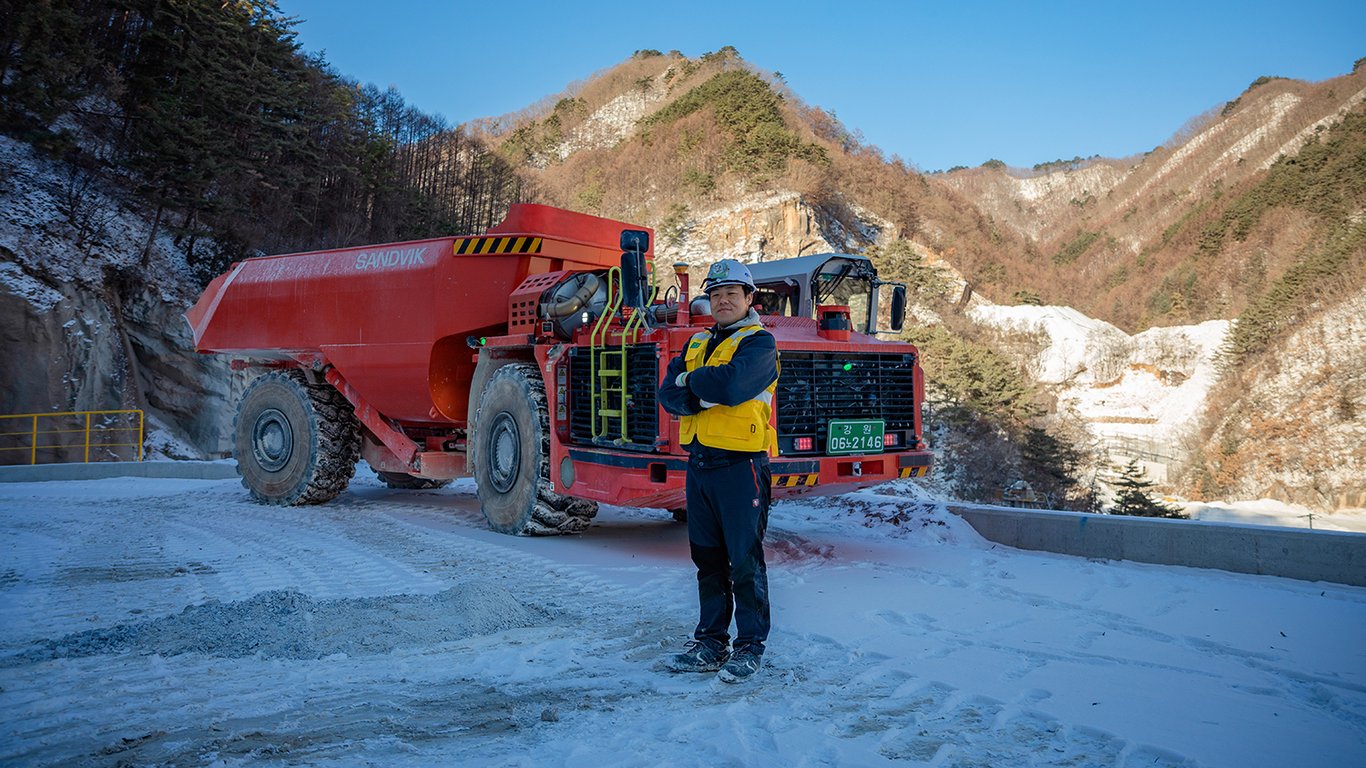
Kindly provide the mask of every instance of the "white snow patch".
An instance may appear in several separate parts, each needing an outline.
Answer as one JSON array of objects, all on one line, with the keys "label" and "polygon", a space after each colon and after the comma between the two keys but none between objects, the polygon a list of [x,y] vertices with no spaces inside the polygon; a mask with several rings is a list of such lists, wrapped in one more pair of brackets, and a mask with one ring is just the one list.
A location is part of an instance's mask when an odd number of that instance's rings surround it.
[{"label": "white snow patch", "polygon": [[205,458],[204,452],[185,440],[177,431],[166,425],[153,415],[147,414],[147,426],[144,438],[144,459],[149,460],[200,460]]},{"label": "white snow patch", "polygon": [[1366,510],[1342,511],[1329,514],[1314,511],[1307,507],[1271,499],[1260,500],[1192,502],[1179,503],[1190,519],[1241,524],[1366,533]]},{"label": "white snow patch", "polygon": [[1128,343],[1128,336],[1116,327],[1104,321],[1088,317],[1074,308],[1059,306],[1011,306],[982,304],[973,308],[966,314],[976,322],[994,326],[1010,332],[1043,335],[1048,344],[1032,364],[1031,371],[1037,381],[1048,384],[1060,384],[1075,381],[1090,383],[1108,379],[1115,367],[1114,359],[1118,350],[1122,352]]},{"label": "white snow patch", "polygon": [[1027,365],[1035,380],[1052,387],[1058,398],[1058,412],[1074,412],[1115,456],[1139,457],[1151,463],[1150,469],[1163,481],[1166,465],[1181,463],[1185,458],[1185,439],[1203,413],[1207,394],[1218,378],[1216,356],[1233,323],[1218,319],[1190,326],[1154,327],[1131,337],[1114,326],[1067,307],[1003,306],[985,305],[968,312],[973,320],[1012,332],[1036,335],[1041,347]]},{"label": "white snow patch", "polygon": [[1353,765],[1366,750],[1366,646],[1352,641],[1366,623],[1366,589],[1193,569],[1094,561],[990,545],[908,482],[838,499],[785,501],[774,506],[767,545],[774,626],[759,677],[744,687],[660,670],[663,658],[680,648],[696,620],[696,581],[684,528],[659,511],[604,506],[595,526],[582,537],[549,539],[504,537],[487,531],[468,480],[436,492],[399,492],[359,477],[350,490],[326,506],[301,508],[256,506],[235,481],[116,480],[5,484],[0,494],[0,717],[6,725],[0,761],[7,764],[585,765],[994,765],[1321,767]]},{"label": "white snow patch", "polygon": [[0,265],[0,281],[11,293],[24,299],[39,312],[47,312],[54,308],[63,297],[61,293],[25,273],[18,264],[4,260]]},{"label": "white snow patch", "polygon": [[1085,418],[1094,422],[1098,432],[1168,440],[1175,440],[1183,430],[1192,426],[1203,410],[1206,395],[1219,376],[1214,360],[1231,326],[1230,321],[1214,320],[1191,326],[1152,328],[1129,339],[1127,366],[1116,381],[1092,383],[1103,386],[1072,386],[1060,393],[1060,405],[1065,402],[1071,405]]}]

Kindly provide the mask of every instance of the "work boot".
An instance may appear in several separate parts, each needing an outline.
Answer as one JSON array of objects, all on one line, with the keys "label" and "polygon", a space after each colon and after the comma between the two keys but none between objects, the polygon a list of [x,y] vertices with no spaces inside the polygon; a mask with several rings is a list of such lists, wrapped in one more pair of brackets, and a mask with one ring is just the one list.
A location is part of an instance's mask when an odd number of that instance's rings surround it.
[{"label": "work boot", "polygon": [[751,646],[746,645],[737,647],[721,668],[718,676],[723,681],[729,683],[738,683],[748,681],[757,673],[762,664],[762,655]]},{"label": "work boot", "polygon": [[674,656],[666,663],[666,667],[672,672],[695,672],[699,673],[714,672],[720,669],[729,656],[728,650],[723,646],[719,646],[701,641],[694,640],[689,642],[682,652]]}]

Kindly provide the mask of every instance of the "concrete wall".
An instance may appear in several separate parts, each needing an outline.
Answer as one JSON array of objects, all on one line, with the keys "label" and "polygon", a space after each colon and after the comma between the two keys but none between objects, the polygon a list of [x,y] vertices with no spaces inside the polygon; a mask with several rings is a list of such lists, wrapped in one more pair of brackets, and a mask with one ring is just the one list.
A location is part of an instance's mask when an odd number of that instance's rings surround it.
[{"label": "concrete wall", "polygon": [[27,482],[101,479],[115,477],[133,477],[195,479],[226,479],[238,477],[236,462],[169,461],[146,461],[142,462],[107,462],[0,466],[0,482]]},{"label": "concrete wall", "polygon": [[1067,512],[949,504],[948,509],[964,518],[986,539],[1013,547],[1087,557],[1195,567],[1366,586],[1366,534],[1292,529],[1182,520],[1153,519]]},{"label": "concrete wall", "polygon": [[[1017,548],[1094,558],[1218,569],[1228,571],[1366,586],[1366,534],[1303,530],[1182,520],[1154,519],[949,503],[948,509],[962,517],[988,540]],[[136,477],[194,479],[227,479],[239,477],[234,462],[151,461],[23,466],[0,466],[0,483]]]}]

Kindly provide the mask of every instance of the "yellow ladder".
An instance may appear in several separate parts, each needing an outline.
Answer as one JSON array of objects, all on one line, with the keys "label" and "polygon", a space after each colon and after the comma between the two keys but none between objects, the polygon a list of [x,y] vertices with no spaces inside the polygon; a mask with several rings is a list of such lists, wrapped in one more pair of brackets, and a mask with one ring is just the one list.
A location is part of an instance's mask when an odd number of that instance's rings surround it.
[{"label": "yellow ladder", "polygon": [[615,267],[608,270],[605,308],[591,329],[589,350],[590,378],[591,435],[595,441],[605,438],[609,430],[608,421],[612,418],[620,419],[624,434],[626,405],[625,398],[625,359],[624,350],[610,350],[606,348],[612,319],[620,309],[622,298],[620,269]]},{"label": "yellow ladder", "polygon": [[[594,324],[590,337],[591,434],[595,441],[608,439],[617,444],[630,443],[627,415],[631,399],[628,391],[628,353],[645,324],[645,313],[634,310],[621,329],[618,343],[610,348],[608,343],[612,320],[622,308],[621,269],[613,267],[607,271],[607,300],[603,313]],[[651,304],[658,289],[653,280],[654,273],[652,264],[649,273],[651,277],[650,294],[646,299],[646,305]],[[615,435],[611,435],[610,419],[618,420],[618,428]]]}]

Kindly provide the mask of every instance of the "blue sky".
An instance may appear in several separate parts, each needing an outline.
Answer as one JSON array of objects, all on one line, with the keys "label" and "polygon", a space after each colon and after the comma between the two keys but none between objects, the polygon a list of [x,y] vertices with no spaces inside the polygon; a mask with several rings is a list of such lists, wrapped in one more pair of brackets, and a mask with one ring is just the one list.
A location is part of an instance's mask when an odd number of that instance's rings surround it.
[{"label": "blue sky", "polygon": [[1186,121],[1237,96],[1259,75],[1318,81],[1349,72],[1355,60],[1366,56],[1366,0],[1299,0],[1295,2],[986,2],[758,2],[698,0],[675,2],[447,2],[408,0],[278,0],[283,11],[302,20],[296,29],[305,51],[322,52],[338,71],[359,81],[398,87],[409,103],[456,123],[514,112],[623,60],[639,49],[678,50],[691,57],[732,44],[748,62],[781,74],[804,102],[834,111],[848,129],[861,131],[866,141],[929,171],[999,159],[1015,166],[1095,154],[1117,158],[1151,150],[1175,133]]}]

